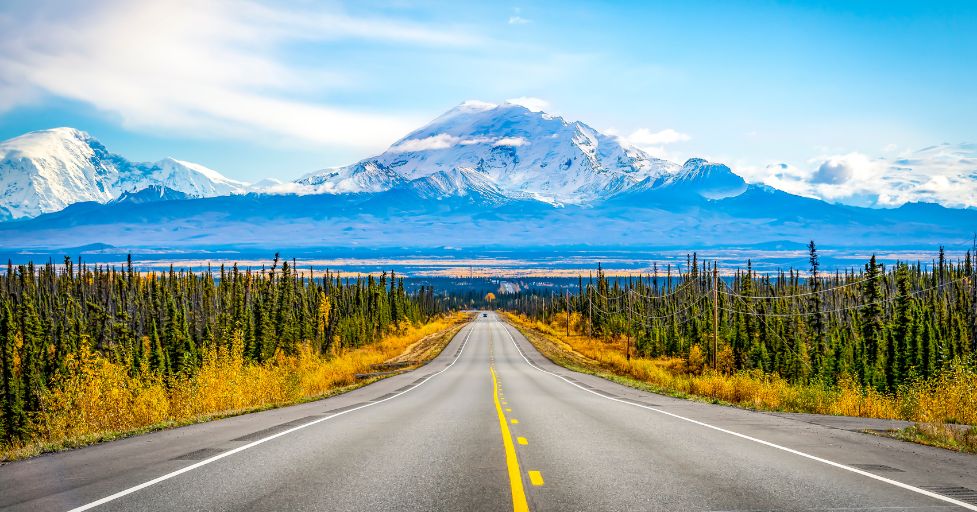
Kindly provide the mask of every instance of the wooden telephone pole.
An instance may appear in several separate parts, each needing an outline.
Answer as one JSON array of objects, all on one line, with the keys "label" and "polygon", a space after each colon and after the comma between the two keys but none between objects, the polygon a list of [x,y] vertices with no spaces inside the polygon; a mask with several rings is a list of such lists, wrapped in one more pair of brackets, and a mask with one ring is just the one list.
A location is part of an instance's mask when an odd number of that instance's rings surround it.
[{"label": "wooden telephone pole", "polygon": [[718,370],[718,267],[714,261],[713,276],[713,298],[714,308],[713,323],[714,345],[713,355],[714,361],[714,370]]},{"label": "wooden telephone pole", "polygon": [[568,288],[565,292],[565,300],[566,322],[566,335],[568,339],[570,335],[570,321],[569,298],[569,291]]},{"label": "wooden telephone pole", "polygon": [[629,288],[627,295],[627,314],[628,321],[627,334],[626,357],[627,361],[630,362],[631,356],[631,338],[632,322],[631,291]]},{"label": "wooden telephone pole", "polygon": [[590,289],[588,286],[588,333],[590,337],[593,337],[592,314],[592,294]]},{"label": "wooden telephone pole", "polygon": [[977,235],[975,233],[971,253],[971,269],[972,273],[970,277],[972,292],[972,300],[973,310],[971,322],[971,354],[977,354]]}]

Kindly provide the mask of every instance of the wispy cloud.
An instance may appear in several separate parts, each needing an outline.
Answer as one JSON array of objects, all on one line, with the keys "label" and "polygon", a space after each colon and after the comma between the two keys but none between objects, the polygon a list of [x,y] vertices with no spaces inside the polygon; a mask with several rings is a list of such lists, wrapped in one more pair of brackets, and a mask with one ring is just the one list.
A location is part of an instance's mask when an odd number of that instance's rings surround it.
[{"label": "wispy cloud", "polygon": [[645,146],[652,146],[677,143],[690,140],[691,138],[688,134],[682,133],[670,128],[665,129],[657,132],[653,132],[646,128],[640,128],[629,135],[625,138],[632,144],[640,147]]},{"label": "wispy cloud", "polygon": [[513,25],[524,25],[532,22],[531,20],[521,16],[522,12],[521,8],[517,7],[513,9],[513,13],[508,20],[508,24]]},{"label": "wispy cloud", "polygon": [[126,126],[154,131],[164,130],[201,135],[236,136],[244,138],[269,137],[315,144],[334,144],[370,148],[381,147],[405,134],[423,120],[419,117],[391,115],[322,100],[333,91],[350,87],[356,81],[341,70],[327,71],[283,59],[285,46],[353,39],[402,45],[461,46],[475,44],[470,35],[398,20],[352,16],[337,9],[288,8],[255,2],[127,1],[105,0],[85,3],[43,2],[14,8],[0,19],[0,109],[11,109],[43,96],[55,96],[83,102],[119,117]]},{"label": "wispy cloud", "polygon": [[494,142],[494,146],[503,146],[518,147],[523,146],[529,144],[529,142],[526,138],[520,137],[503,137]]},{"label": "wispy cloud", "polygon": [[411,139],[405,140],[390,148],[389,151],[398,153],[407,152],[416,152],[450,148],[462,142],[459,137],[444,133],[439,134],[419,139]]},{"label": "wispy cloud", "polygon": [[977,144],[941,144],[914,151],[905,151],[894,155],[873,157],[857,152],[822,156],[811,160],[800,166],[778,163],[759,168],[743,167],[736,170],[750,181],[760,182],[791,193],[847,204],[877,207],[896,207],[909,202],[931,202],[950,207],[977,207]]},{"label": "wispy cloud", "polygon": [[523,96],[522,97],[507,99],[506,102],[509,103],[522,106],[534,112],[547,111],[551,104],[546,100],[540,98]]},{"label": "wispy cloud", "polygon": [[691,136],[671,128],[663,129],[659,131],[653,131],[647,128],[640,128],[626,135],[622,134],[616,129],[611,128],[604,130],[604,132],[619,139],[624,144],[635,147],[653,156],[668,160],[676,160],[676,157],[670,152],[666,146],[691,140]]},{"label": "wispy cloud", "polygon": [[457,146],[468,146],[480,144],[486,144],[494,146],[508,146],[517,147],[529,144],[528,140],[522,137],[486,137],[464,138],[445,133],[440,133],[432,136],[415,139],[404,140],[389,148],[389,152],[398,153],[431,151],[451,148]]}]

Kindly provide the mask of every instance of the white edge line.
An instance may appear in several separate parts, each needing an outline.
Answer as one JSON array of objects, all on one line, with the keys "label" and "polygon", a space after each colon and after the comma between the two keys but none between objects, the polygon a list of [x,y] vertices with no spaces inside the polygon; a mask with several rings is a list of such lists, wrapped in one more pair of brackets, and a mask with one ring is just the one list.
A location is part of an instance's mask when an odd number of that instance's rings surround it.
[{"label": "white edge line", "polygon": [[503,327],[515,347],[526,363],[539,371],[556,377],[582,390],[606,399],[649,410],[731,435],[790,453],[845,470],[883,482],[970,510],[977,511],[977,506],[878,475],[777,444],[695,420],[653,407],[607,396],[585,388],[560,375],[541,368],[531,362],[523,352],[512,335],[507,324],[502,321]]},{"label": "white edge line", "polygon": [[437,372],[432,374],[416,385],[408,389],[387,398],[333,414],[260,439],[217,455],[180,469],[118,492],[87,504],[69,510],[68,512],[79,512],[91,509],[190,471],[277,438],[334,418],[349,413],[396,398],[419,387],[452,367],[460,358],[475,327],[473,322],[464,339],[461,350],[448,366]]}]

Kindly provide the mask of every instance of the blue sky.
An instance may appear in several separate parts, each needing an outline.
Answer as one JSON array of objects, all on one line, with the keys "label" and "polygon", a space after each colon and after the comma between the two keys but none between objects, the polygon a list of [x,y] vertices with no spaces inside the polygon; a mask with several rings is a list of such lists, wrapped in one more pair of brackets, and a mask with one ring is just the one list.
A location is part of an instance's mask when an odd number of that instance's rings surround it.
[{"label": "blue sky", "polygon": [[[99,0],[83,4],[16,0],[0,6],[0,139],[53,126],[71,126],[91,132],[112,150],[135,160],[155,160],[167,156],[198,162],[238,179],[291,178],[323,167],[346,164],[383,150],[399,137],[468,98],[495,102],[522,97],[542,99],[548,110],[619,135],[657,155],[680,161],[693,155],[726,162],[750,180],[766,182],[788,190],[851,203],[885,203],[873,190],[874,180],[894,181],[892,195],[921,180],[945,176],[949,183],[933,183],[932,198],[951,202],[959,180],[973,179],[977,150],[958,144],[977,142],[977,4],[970,2],[621,2],[292,2],[119,2]],[[916,149],[949,142],[935,160]],[[910,180],[898,176],[908,158],[918,158]],[[913,192],[907,199],[931,196]]]}]

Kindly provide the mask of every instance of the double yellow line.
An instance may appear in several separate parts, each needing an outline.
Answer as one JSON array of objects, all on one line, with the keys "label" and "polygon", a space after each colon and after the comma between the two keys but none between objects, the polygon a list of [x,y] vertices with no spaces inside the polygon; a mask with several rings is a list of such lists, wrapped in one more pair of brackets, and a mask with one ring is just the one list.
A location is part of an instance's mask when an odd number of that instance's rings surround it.
[{"label": "double yellow line", "polygon": [[494,368],[490,366],[490,370],[493,382],[493,391],[494,401],[499,419],[502,438],[506,457],[506,461],[511,490],[513,506],[514,512],[528,512],[529,508],[524,488],[516,452],[512,438],[503,410],[499,397],[499,393],[498,380]]}]

